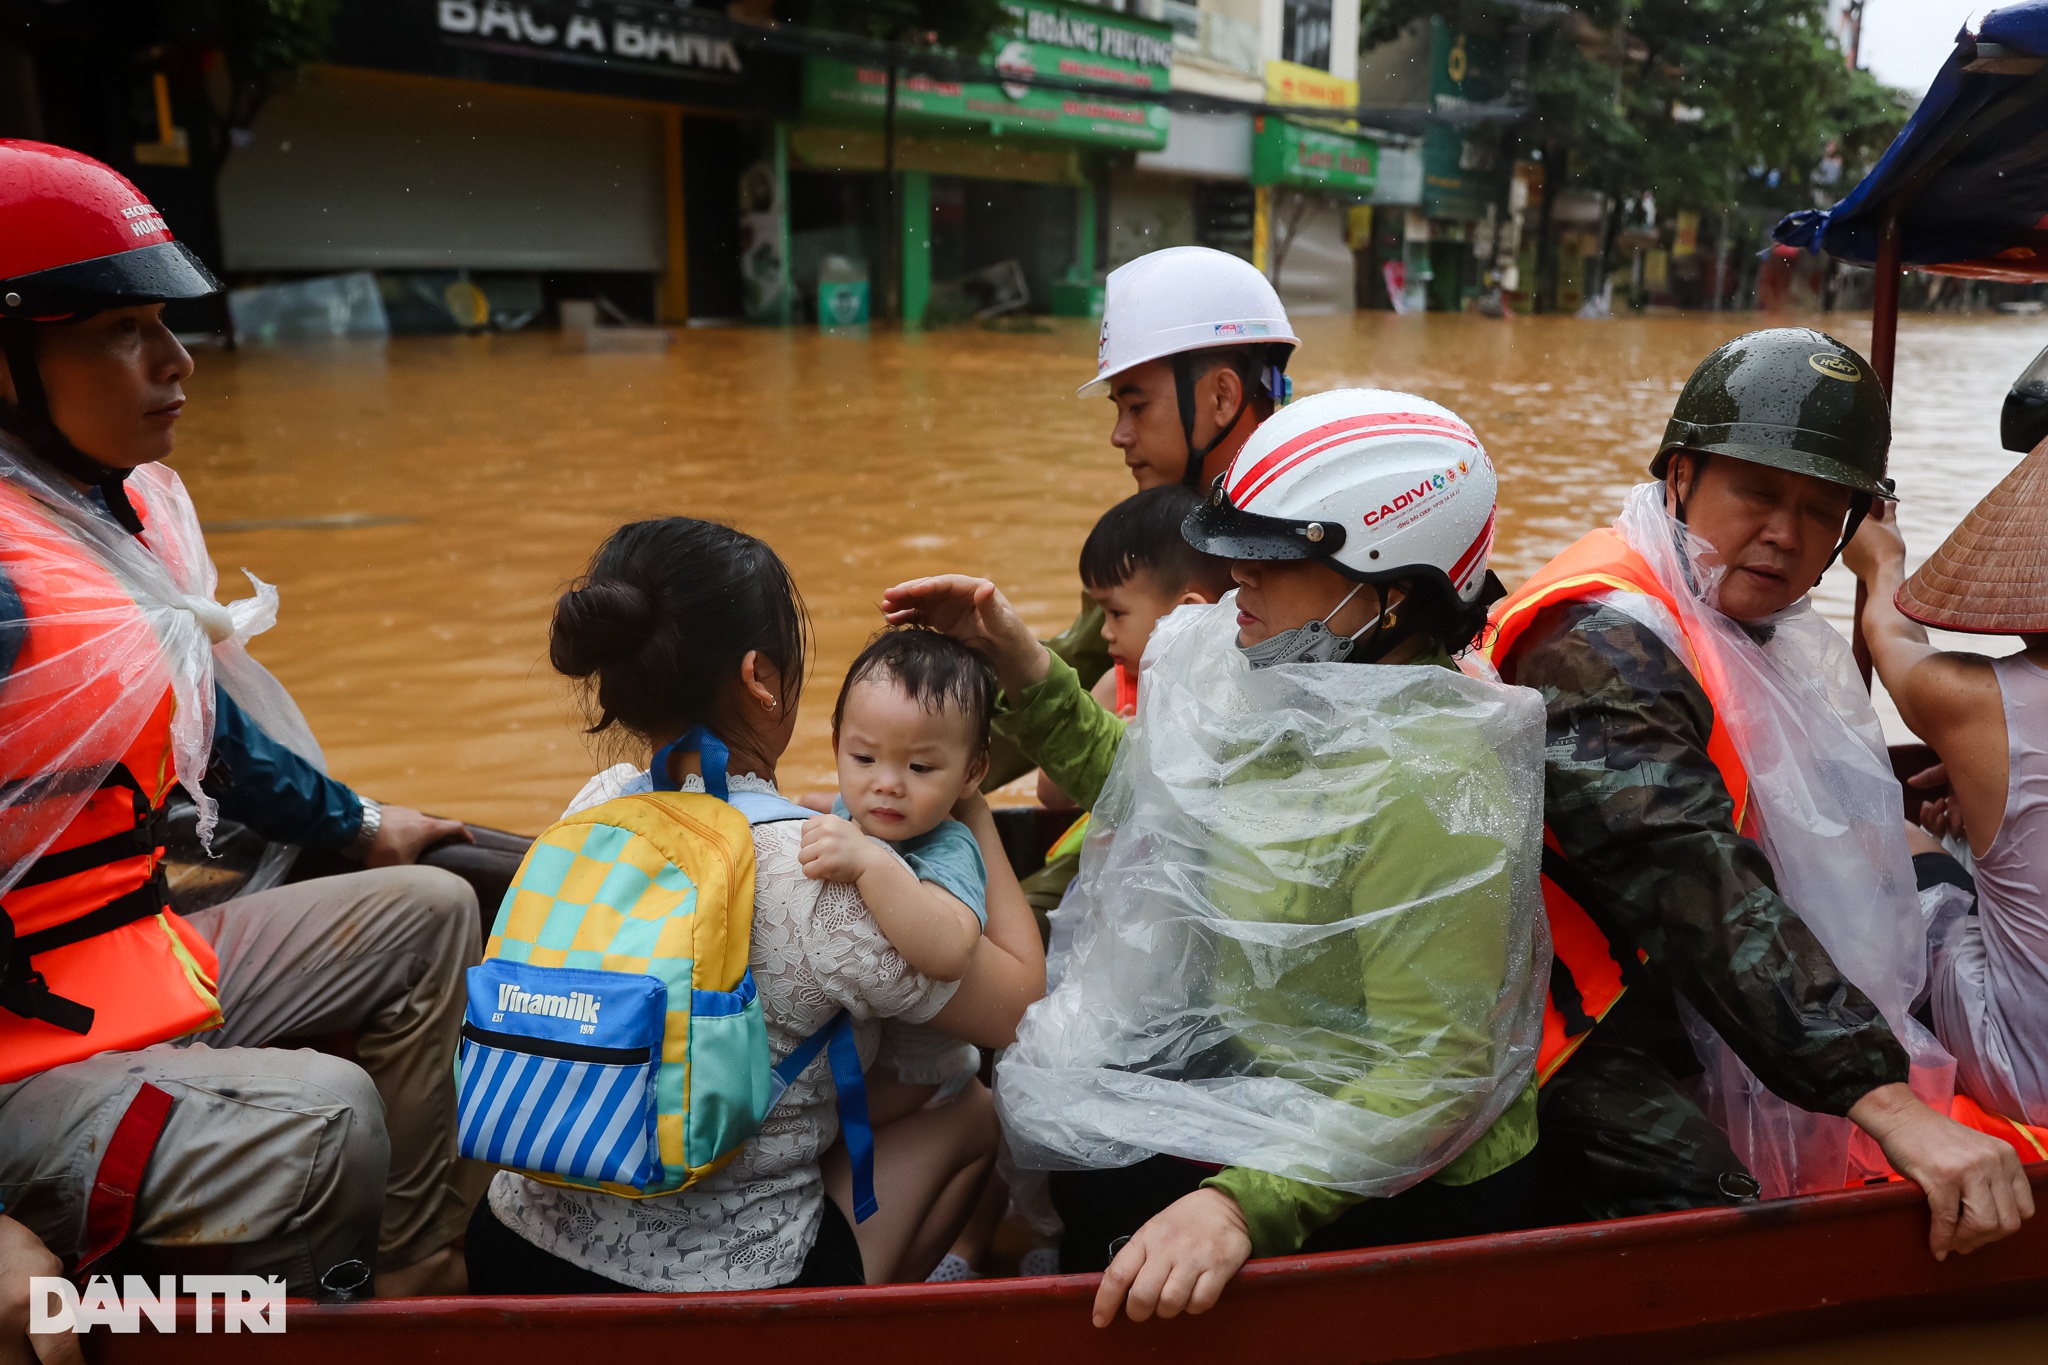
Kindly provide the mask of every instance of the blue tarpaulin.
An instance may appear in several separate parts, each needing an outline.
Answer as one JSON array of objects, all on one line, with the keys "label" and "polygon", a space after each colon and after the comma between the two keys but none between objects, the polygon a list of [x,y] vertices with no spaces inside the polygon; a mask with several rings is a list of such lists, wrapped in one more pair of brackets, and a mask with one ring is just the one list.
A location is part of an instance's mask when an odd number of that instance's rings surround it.
[{"label": "blue tarpaulin", "polygon": [[2027,0],[1988,13],[1974,37],[1965,29],[1917,111],[1868,176],[1832,209],[1795,211],[1776,225],[1777,241],[1855,263],[1874,264],[1883,220],[1892,213],[1899,217],[1901,264],[1940,273],[2015,280],[2048,280],[2048,62],[2048,0]]}]

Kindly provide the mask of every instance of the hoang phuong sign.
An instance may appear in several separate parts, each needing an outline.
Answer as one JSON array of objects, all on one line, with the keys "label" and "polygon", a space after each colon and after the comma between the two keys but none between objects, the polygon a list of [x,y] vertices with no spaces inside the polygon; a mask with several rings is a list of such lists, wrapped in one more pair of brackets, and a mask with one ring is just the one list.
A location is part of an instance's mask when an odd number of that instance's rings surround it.
[{"label": "hoang phuong sign", "polygon": [[[1026,135],[1143,150],[1161,150],[1167,142],[1168,114],[1162,104],[1009,82],[954,82],[903,71],[897,83],[897,119],[914,127],[945,125],[1001,136]],[[1169,88],[1173,31],[1167,26],[1109,10],[1037,0],[1014,0],[1006,5],[1015,27],[994,37],[985,58],[1001,72],[1098,84],[1138,97]],[[886,101],[887,73],[880,67],[813,57],[805,62],[803,101],[807,113],[865,121],[881,119]]]}]

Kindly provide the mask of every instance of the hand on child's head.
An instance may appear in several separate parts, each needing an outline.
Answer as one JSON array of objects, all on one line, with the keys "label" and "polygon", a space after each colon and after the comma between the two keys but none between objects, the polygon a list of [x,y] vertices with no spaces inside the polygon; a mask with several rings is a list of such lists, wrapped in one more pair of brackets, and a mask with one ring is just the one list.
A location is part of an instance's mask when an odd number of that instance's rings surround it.
[{"label": "hand on child's head", "polygon": [[929,832],[947,817],[954,805],[977,784],[986,767],[985,755],[979,751],[979,723],[956,705],[943,703],[935,709],[909,694],[895,678],[884,675],[865,679],[847,690],[835,745],[841,795],[857,825],[869,835],[897,842]]}]

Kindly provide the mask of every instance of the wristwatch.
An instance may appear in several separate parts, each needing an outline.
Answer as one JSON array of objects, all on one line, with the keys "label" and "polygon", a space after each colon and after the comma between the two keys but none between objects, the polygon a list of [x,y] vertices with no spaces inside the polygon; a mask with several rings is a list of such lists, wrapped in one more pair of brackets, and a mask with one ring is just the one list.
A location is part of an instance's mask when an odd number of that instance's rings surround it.
[{"label": "wristwatch", "polygon": [[359,795],[358,799],[361,806],[361,819],[358,831],[346,851],[357,860],[366,860],[381,828],[383,818],[381,804]]}]

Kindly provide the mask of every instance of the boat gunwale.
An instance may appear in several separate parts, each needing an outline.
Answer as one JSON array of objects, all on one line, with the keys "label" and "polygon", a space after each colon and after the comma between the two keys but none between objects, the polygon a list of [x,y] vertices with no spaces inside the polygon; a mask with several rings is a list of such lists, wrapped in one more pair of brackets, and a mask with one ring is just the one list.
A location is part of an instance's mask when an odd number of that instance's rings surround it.
[{"label": "boat gunwale", "polygon": [[[701,1349],[829,1349],[856,1358],[972,1347],[983,1362],[1244,1361],[1274,1348],[1273,1323],[1288,1323],[1285,1344],[1292,1365],[1354,1365],[1368,1361],[1681,1360],[1753,1347],[1953,1319],[2039,1312],[2048,1302],[2048,1230],[2031,1224],[2007,1241],[1937,1264],[1928,1251],[1925,1197],[1915,1185],[1896,1183],[1725,1209],[1697,1210],[1397,1247],[1270,1258],[1249,1264],[1210,1314],[1095,1330],[1087,1319],[1098,1276],[1072,1275],[969,1282],[695,1293],[415,1299],[332,1305],[291,1300],[292,1360],[360,1362],[361,1352],[402,1343],[410,1358],[500,1362],[506,1348],[629,1349],[668,1343],[686,1329]],[[116,1337],[94,1342],[96,1361],[266,1360],[263,1337],[195,1336],[188,1325],[177,1337]],[[2027,1168],[2038,1201],[2048,1206],[2048,1161]]]}]

